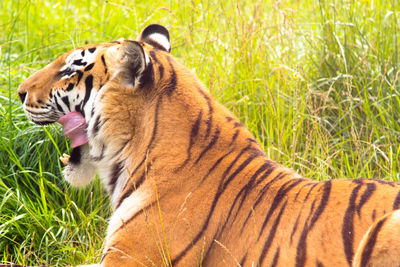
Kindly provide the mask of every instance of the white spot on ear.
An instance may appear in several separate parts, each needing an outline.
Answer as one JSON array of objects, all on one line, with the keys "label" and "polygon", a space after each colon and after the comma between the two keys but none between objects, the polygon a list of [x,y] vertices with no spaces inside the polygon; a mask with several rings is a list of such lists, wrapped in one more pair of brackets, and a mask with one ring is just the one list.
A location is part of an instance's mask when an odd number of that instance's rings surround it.
[{"label": "white spot on ear", "polygon": [[171,50],[171,46],[169,41],[167,37],[165,35],[158,33],[153,33],[148,37],[152,40],[160,45],[164,48],[167,50],[165,51],[169,51]]}]

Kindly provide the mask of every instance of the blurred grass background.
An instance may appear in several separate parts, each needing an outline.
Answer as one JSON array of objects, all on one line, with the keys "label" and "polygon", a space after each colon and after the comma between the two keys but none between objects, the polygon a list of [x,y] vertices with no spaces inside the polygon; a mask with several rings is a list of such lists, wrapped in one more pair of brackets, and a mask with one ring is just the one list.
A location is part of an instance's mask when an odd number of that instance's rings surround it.
[{"label": "blurred grass background", "polygon": [[68,144],[57,125],[42,127],[29,123],[24,114],[16,93],[17,86],[33,72],[43,67],[65,51],[85,44],[112,41],[121,37],[134,39],[145,26],[152,23],[162,24],[170,30],[173,55],[190,68],[194,70],[216,98],[230,108],[250,129],[272,159],[297,170],[304,176],[319,180],[335,178],[372,178],[400,181],[400,102],[399,61],[400,5],[396,0],[352,1],[348,0],[258,1],[168,1],[74,0],[57,1],[43,0],[1,0],[0,5],[0,263],[39,264],[53,266],[97,262],[99,258],[110,210],[108,200],[98,181],[86,188],[78,190],[66,185],[61,176],[62,167],[58,159],[63,152],[68,152]]}]

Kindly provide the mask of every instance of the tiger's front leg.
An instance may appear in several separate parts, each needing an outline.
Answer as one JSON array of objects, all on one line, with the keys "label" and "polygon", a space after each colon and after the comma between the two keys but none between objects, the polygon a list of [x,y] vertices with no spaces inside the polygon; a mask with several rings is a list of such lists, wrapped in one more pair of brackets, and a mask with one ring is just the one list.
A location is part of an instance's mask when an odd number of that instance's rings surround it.
[{"label": "tiger's front leg", "polygon": [[80,187],[84,186],[91,182],[95,175],[97,169],[95,164],[91,159],[89,151],[89,146],[90,145],[87,144],[74,148],[70,156],[64,154],[64,156],[60,158],[62,162],[66,165],[63,171],[63,174],[66,181],[75,186]]}]

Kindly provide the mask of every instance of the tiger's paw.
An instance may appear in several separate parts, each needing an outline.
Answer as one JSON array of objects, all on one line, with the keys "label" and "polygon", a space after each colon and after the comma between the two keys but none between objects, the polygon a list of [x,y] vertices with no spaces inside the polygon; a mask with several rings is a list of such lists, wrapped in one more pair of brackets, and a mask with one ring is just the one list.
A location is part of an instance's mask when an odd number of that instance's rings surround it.
[{"label": "tiger's paw", "polygon": [[65,165],[67,165],[69,161],[70,157],[70,155],[64,153],[63,156],[60,157],[60,161]]}]

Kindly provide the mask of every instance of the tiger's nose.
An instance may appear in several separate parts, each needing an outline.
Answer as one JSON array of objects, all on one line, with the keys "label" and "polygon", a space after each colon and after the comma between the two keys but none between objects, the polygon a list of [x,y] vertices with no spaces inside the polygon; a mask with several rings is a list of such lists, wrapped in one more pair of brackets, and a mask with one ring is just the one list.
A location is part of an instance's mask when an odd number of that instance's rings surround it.
[{"label": "tiger's nose", "polygon": [[27,93],[25,92],[18,92],[19,97],[22,103],[24,103],[24,102],[26,98]]},{"label": "tiger's nose", "polygon": [[27,95],[27,92],[21,84],[18,89],[18,94],[20,99],[23,104],[25,100]]}]

